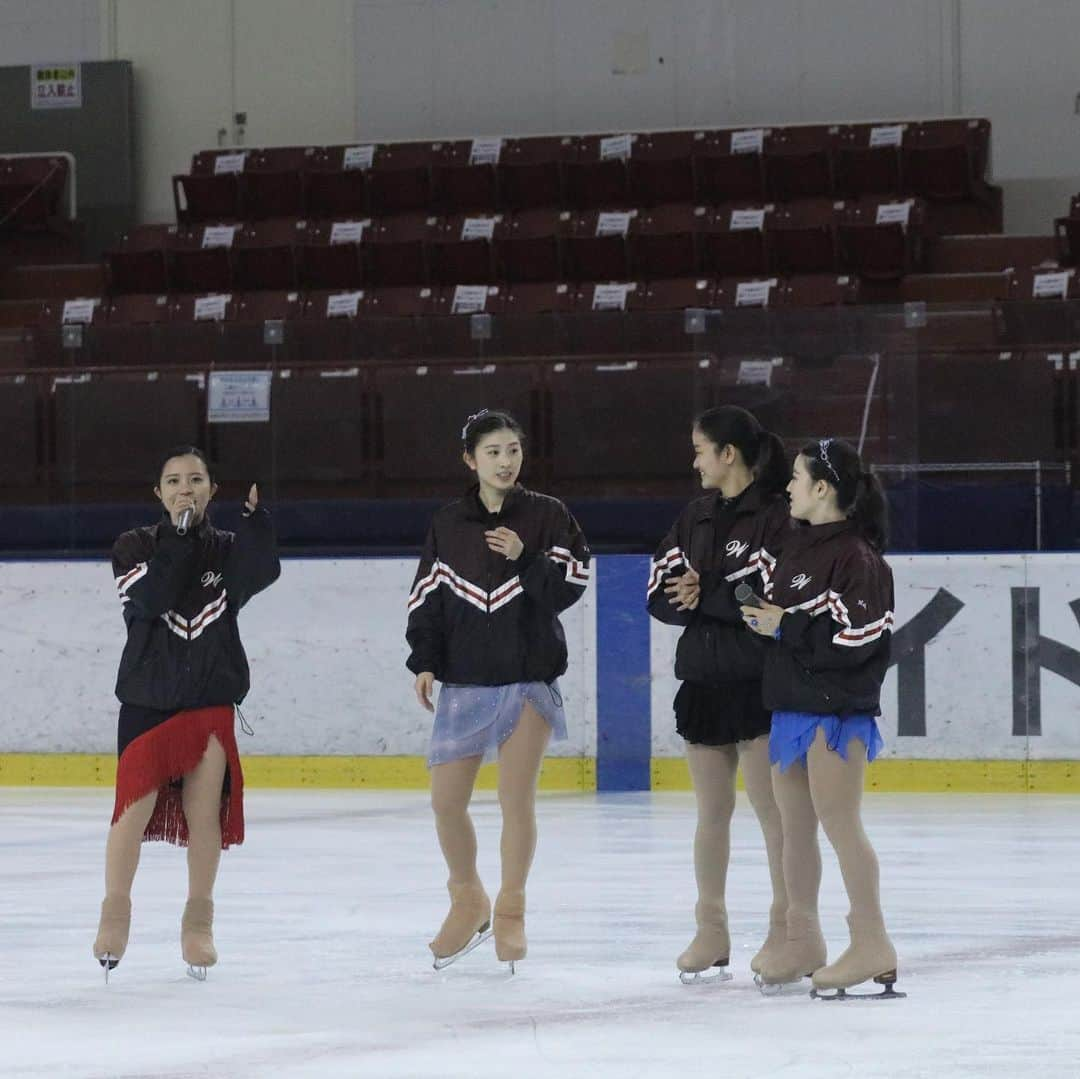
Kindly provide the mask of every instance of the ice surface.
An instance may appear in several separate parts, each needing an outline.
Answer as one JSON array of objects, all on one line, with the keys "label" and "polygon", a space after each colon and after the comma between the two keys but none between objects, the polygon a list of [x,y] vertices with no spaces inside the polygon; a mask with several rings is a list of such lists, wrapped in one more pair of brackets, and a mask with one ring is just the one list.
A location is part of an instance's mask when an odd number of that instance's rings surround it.
[{"label": "ice surface", "polygon": [[[177,942],[185,882],[183,852],[161,844],[147,845],[136,884],[131,946],[108,988],[90,952],[101,895],[103,847],[111,800],[107,791],[0,790],[0,1076],[79,1077],[441,1077],[775,1077],[886,1076],[890,1079],[1020,1076],[1055,1079],[1080,1076],[1080,800],[1047,796],[867,795],[866,826],[882,860],[885,915],[898,950],[904,1002],[835,1005],[796,996],[766,999],[753,986],[747,964],[765,933],[769,885],[759,832],[743,796],[736,812],[728,893],[735,981],[700,988],[679,985],[673,960],[692,935],[691,795],[544,796],[540,804],[540,844],[529,890],[529,956],[510,979],[488,943],[445,972],[433,972],[426,945],[445,913],[444,875],[425,794],[401,792],[249,792],[248,842],[225,854],[217,891],[216,938],[221,961],[202,985],[185,976]],[[845,900],[833,857],[824,844],[823,923],[833,957],[845,945]],[[497,885],[498,808],[491,795],[478,795],[475,807],[483,876],[493,895]]]}]

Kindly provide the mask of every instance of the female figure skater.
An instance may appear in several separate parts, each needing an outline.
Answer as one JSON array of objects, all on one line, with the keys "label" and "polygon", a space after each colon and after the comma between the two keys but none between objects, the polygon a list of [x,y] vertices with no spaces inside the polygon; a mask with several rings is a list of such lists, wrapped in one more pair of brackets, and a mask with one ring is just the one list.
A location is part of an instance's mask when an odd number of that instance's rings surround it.
[{"label": "female figure skater", "polygon": [[279,577],[280,569],[269,513],[259,506],[257,486],[251,485],[238,534],[213,528],[206,510],[216,491],[205,456],[194,446],[181,446],[166,454],[154,491],[165,512],[160,523],[121,534],[113,549],[113,568],[128,634],[115,689],[121,702],[118,733],[119,758],[114,811],[106,849],[106,889],[93,953],[108,973],[125,954],[131,917],[131,890],[143,840],[163,840],[188,847],[188,897],[181,923],[181,951],[190,973],[201,980],[217,959],[212,936],[213,891],[221,850],[244,840],[243,779],[234,733],[234,711],[249,689],[249,669],[236,622],[240,607]]},{"label": "female figure skater", "polygon": [[790,520],[783,490],[789,474],[782,443],[743,408],[728,406],[708,410],[697,418],[691,431],[695,466],[707,495],[689,504],[658,549],[648,585],[649,614],[663,622],[685,627],[677,648],[675,674],[682,681],[674,702],[677,732],[683,737],[698,810],[694,847],[697,934],[676,961],[683,983],[726,979],[730,947],[725,896],[737,768],[741,765],[746,789],[764,835],[773,891],[767,939],[750,964],[755,973],[785,938],[786,899],[781,863],[782,836],[779,813],[772,794],[768,755],[769,713],[761,702],[761,683],[766,645],[744,626],[734,589],[745,584],[761,593],[766,548],[775,552]]},{"label": "female figure skater", "polygon": [[[583,596],[590,574],[590,551],[576,522],[562,502],[526,489],[517,483],[523,460],[524,431],[506,412],[485,410],[470,417],[463,428],[464,460],[478,481],[465,496],[441,508],[433,519],[408,603],[408,668],[416,675],[415,692],[420,705],[435,714],[429,757],[436,830],[449,873],[450,910],[430,946],[439,970],[494,933],[497,959],[513,964],[526,956],[525,887],[536,844],[535,796],[542,759],[550,737],[566,738],[566,722],[556,680],[567,668],[567,647],[558,615]],[[501,886],[493,909],[477,873],[477,843],[468,808],[476,777],[485,754],[498,752],[498,795],[502,813]],[[436,708],[432,704],[433,682],[442,682]]]},{"label": "female figure skater", "polygon": [[[888,665],[894,601],[892,573],[881,554],[887,542],[887,506],[877,477],[865,470],[856,449],[840,439],[825,439],[806,444],[796,458],[789,487],[791,516],[803,525],[789,533],[764,585],[768,602],[761,607],[743,606],[742,613],[750,628],[771,642],[766,660],[763,687],[765,705],[773,711],[770,747],[774,791],[782,817],[784,874],[789,904],[786,944],[762,966],[761,982],[778,985],[812,974],[814,996],[829,989],[842,998],[847,988],[871,979],[887,988],[877,996],[895,996],[897,956],[885,928],[879,897],[879,869],[875,853],[863,829],[860,807],[865,767],[883,745],[875,718],[880,712],[880,689]],[[850,904],[850,947],[829,966],[817,912],[821,868],[816,828],[820,821],[836,853]]]}]

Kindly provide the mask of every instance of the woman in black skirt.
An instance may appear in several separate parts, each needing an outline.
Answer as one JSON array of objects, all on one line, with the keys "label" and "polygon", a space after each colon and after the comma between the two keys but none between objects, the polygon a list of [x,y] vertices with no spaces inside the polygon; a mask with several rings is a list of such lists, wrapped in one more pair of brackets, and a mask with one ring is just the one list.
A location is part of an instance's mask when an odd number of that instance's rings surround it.
[{"label": "woman in black skirt", "polygon": [[212,936],[213,891],[221,850],[244,840],[243,779],[234,733],[234,711],[249,689],[249,669],[236,622],[240,607],[279,577],[280,569],[269,513],[259,506],[257,486],[251,485],[237,534],[213,528],[206,510],[216,491],[205,456],[194,446],[181,446],[166,454],[154,492],[165,510],[158,524],[124,533],[113,547],[113,568],[128,634],[115,689],[120,700],[116,797],[106,851],[106,892],[93,953],[108,973],[125,954],[130,923],[132,886],[143,840],[164,840],[188,848],[188,898],[181,924],[181,951],[192,975],[201,978],[217,959]]},{"label": "woman in black skirt", "polygon": [[685,627],[677,647],[675,673],[681,684],[674,701],[677,731],[684,739],[698,810],[694,849],[697,934],[676,962],[684,983],[725,979],[730,948],[725,895],[737,769],[741,766],[746,790],[765,837],[773,894],[767,939],[750,964],[755,973],[772,950],[784,944],[787,901],[781,864],[782,836],[779,813],[772,793],[768,749],[770,715],[760,699],[765,644],[744,626],[735,589],[743,583],[761,595],[763,559],[774,557],[790,517],[783,492],[789,473],[782,443],[743,408],[727,406],[705,411],[693,424],[694,467],[709,494],[690,503],[659,547],[652,566],[648,590],[648,612],[662,622]]}]

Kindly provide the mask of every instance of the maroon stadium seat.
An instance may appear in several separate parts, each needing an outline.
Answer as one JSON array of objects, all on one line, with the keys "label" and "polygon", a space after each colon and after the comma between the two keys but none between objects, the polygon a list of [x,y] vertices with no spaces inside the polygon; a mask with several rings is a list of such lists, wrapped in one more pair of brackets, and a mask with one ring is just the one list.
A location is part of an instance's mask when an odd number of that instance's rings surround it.
[{"label": "maroon stadium seat", "polygon": [[490,143],[477,144],[470,139],[442,143],[433,153],[431,172],[433,209],[440,214],[469,214],[473,216],[492,213],[498,208],[497,177],[497,161],[485,160],[489,156],[485,151],[492,148]]},{"label": "maroon stadium seat", "polygon": [[424,213],[414,213],[376,219],[365,234],[368,278],[374,287],[391,286],[418,285],[428,283],[427,245],[439,236],[439,219]]},{"label": "maroon stadium seat", "polygon": [[630,238],[632,268],[637,277],[647,279],[689,277],[698,274],[701,268],[700,233],[708,218],[707,208],[687,203],[661,205],[641,210],[632,224]]},{"label": "maroon stadium seat", "polygon": [[298,282],[296,249],[304,243],[307,226],[306,221],[293,217],[246,223],[237,233],[233,251],[233,286],[242,290],[272,289],[283,290],[296,289]]},{"label": "maroon stadium seat", "polygon": [[[746,149],[752,130],[722,130],[706,132],[706,137],[698,142],[695,156],[696,202],[710,204],[737,202],[746,204],[765,203],[766,194],[762,151]],[[761,139],[762,148],[768,145],[769,137],[766,132]]]},{"label": "maroon stadium seat", "polygon": [[561,207],[564,201],[562,183],[562,162],[574,153],[574,140],[568,136],[505,139],[496,172],[502,208],[514,211]]},{"label": "maroon stadium seat", "polygon": [[729,204],[718,208],[704,219],[701,234],[702,266],[705,273],[714,276],[763,273],[767,270],[768,262],[765,233],[766,221],[776,210],[771,205],[753,206]]},{"label": "maroon stadium seat", "polygon": [[575,136],[573,146],[574,152],[563,161],[563,180],[565,205],[570,209],[585,210],[624,206],[629,202],[629,161],[636,135],[631,134]]},{"label": "maroon stadium seat", "polygon": [[771,270],[784,275],[831,272],[838,268],[837,217],[844,205],[827,198],[803,200],[778,207],[776,212],[767,216],[766,235]]},{"label": "maroon stadium seat", "polygon": [[494,243],[497,274],[500,279],[510,282],[532,282],[557,281],[563,278],[562,243],[571,230],[572,214],[552,208],[535,208],[517,212],[497,230]]},{"label": "maroon stadium seat", "polygon": [[298,253],[300,278],[304,288],[349,290],[363,287],[366,282],[363,256],[372,223],[370,218],[349,221],[344,219],[309,222],[304,243]]},{"label": "maroon stadium seat", "polygon": [[800,125],[776,129],[769,142],[763,158],[766,189],[769,199],[787,201],[832,195],[834,190],[832,155],[833,133],[826,125]]}]

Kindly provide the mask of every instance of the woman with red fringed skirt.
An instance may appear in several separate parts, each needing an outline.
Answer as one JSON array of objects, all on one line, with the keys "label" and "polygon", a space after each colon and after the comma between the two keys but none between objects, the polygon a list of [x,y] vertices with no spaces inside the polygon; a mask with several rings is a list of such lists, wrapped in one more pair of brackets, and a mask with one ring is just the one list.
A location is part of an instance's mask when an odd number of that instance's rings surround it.
[{"label": "woman with red fringed skirt", "polygon": [[128,635],[115,688],[120,702],[116,798],[106,850],[106,892],[93,953],[108,974],[125,954],[131,917],[131,891],[143,840],[163,840],[187,848],[189,887],[181,925],[181,951],[191,975],[201,980],[217,959],[212,932],[214,886],[221,850],[244,841],[243,779],[234,731],[236,707],[249,690],[249,669],[237,626],[238,611],[250,598],[276,580],[281,571],[269,514],[259,506],[257,486],[250,488],[237,534],[213,528],[206,510],[216,491],[205,455],[193,446],[180,446],[166,454],[154,491],[165,512],[160,523],[123,533],[113,547],[113,568]]}]

